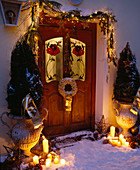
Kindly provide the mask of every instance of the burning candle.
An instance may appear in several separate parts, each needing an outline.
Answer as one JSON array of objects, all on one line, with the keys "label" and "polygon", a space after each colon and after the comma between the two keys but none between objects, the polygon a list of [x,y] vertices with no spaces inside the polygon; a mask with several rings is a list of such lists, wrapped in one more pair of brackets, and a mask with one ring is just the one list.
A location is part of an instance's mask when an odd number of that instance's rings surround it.
[{"label": "burning candle", "polygon": [[119,140],[117,143],[118,148],[119,147],[121,146],[121,142]]},{"label": "burning candle", "polygon": [[48,153],[49,150],[48,141],[49,140],[45,139],[43,141],[43,149],[44,153]]},{"label": "burning candle", "polygon": [[113,139],[112,141],[110,138],[109,143],[112,144]]},{"label": "burning candle", "polygon": [[52,154],[50,152],[47,156],[47,158],[51,159],[52,161]]},{"label": "burning candle", "polygon": [[112,145],[116,146],[118,142],[118,140],[112,140]]},{"label": "burning candle", "polygon": [[123,138],[122,140],[122,144],[125,145],[126,141],[127,140]]},{"label": "burning candle", "polygon": [[46,163],[45,163],[47,168],[50,167],[51,163],[51,159],[47,158],[49,159],[46,159]]},{"label": "burning candle", "polygon": [[112,126],[110,128],[110,133],[111,137],[115,137],[115,128],[116,127]]},{"label": "burning candle", "polygon": [[125,142],[125,146],[129,147],[129,142]]},{"label": "burning candle", "polygon": [[59,162],[59,156],[55,156],[54,161],[55,164],[58,164]]},{"label": "burning candle", "polygon": [[118,144],[118,140],[114,140],[115,144],[117,145]]},{"label": "burning candle", "polygon": [[63,159],[61,159],[60,162],[61,165],[65,165],[65,162],[67,162]]},{"label": "burning candle", "polygon": [[122,141],[123,138],[124,140],[124,137],[121,133],[119,136],[119,140]]},{"label": "burning candle", "polygon": [[33,159],[33,163],[36,164],[34,165],[39,164],[39,157],[38,156],[34,156]]}]

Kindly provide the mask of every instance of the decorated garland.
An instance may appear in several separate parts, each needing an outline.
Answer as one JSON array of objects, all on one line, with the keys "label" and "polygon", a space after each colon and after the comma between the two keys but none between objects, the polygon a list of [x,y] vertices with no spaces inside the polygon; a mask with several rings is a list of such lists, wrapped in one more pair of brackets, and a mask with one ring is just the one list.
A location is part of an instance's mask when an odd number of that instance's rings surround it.
[{"label": "decorated garland", "polygon": [[99,23],[100,29],[101,27],[101,32],[103,32],[106,37],[107,43],[107,61],[109,65],[111,62],[115,65],[113,66],[117,66],[116,61],[117,61],[117,57],[116,52],[114,45],[115,42],[114,37],[114,23],[117,22],[114,15],[113,16],[112,12],[96,11],[92,13],[89,15],[82,15],[80,10],[77,9],[68,11],[67,12],[59,10],[61,9],[62,4],[59,3],[55,1],[43,0],[29,0],[23,5],[22,10],[23,11],[27,9],[31,8],[31,13],[30,13],[32,21],[32,25],[37,28],[38,19],[42,19],[40,15],[39,17],[39,12],[42,11],[44,11],[48,17],[49,15],[50,19],[52,18],[57,18],[61,19],[60,26],[60,30],[65,27],[66,20],[67,21],[72,23],[74,28],[75,28],[77,23],[81,22],[83,24],[84,28],[89,27],[89,23]]}]

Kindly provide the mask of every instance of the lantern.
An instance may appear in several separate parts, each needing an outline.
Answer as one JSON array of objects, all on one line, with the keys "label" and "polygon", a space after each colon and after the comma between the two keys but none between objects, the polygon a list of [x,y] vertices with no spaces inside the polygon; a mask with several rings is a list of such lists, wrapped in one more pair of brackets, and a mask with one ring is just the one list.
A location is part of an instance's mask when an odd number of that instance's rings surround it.
[{"label": "lantern", "polygon": [[22,2],[20,2],[12,0],[0,0],[0,4],[3,17],[4,23],[5,25],[10,26],[17,26],[18,21],[21,10],[22,4]]}]

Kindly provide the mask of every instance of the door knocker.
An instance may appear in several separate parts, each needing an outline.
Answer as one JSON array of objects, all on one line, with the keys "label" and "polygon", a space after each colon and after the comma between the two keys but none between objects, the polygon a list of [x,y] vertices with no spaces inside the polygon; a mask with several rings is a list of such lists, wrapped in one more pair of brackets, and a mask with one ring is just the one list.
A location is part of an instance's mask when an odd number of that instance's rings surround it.
[{"label": "door knocker", "polygon": [[75,80],[74,80],[71,78],[63,78],[59,83],[58,90],[60,94],[64,97],[65,105],[65,110],[67,111],[71,111],[72,96],[74,96],[77,92],[77,86]]}]

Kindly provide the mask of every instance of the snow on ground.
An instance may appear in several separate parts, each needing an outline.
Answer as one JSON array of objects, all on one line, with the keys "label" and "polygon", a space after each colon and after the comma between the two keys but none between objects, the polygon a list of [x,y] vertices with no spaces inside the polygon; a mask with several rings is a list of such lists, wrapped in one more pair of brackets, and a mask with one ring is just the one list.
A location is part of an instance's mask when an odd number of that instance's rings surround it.
[{"label": "snow on ground", "polygon": [[[87,139],[83,139],[73,144],[74,145],[69,147],[63,148],[61,148],[60,153],[61,158],[65,159],[66,160],[66,164],[64,166],[60,166],[60,164],[52,164],[49,170],[56,170],[58,167],[58,170],[140,170],[140,148],[136,149],[132,149],[127,147],[122,146],[120,147],[114,147],[109,144],[104,144],[102,143],[104,139],[103,138],[100,140],[96,141],[92,141]],[[77,133],[81,134],[82,132],[77,132],[69,135],[69,137],[75,136]],[[45,166],[43,169],[47,170],[46,169]],[[64,137],[60,137],[61,139]]]}]

